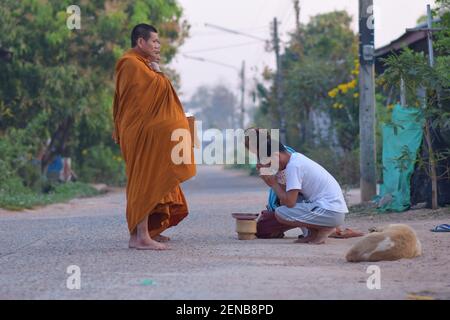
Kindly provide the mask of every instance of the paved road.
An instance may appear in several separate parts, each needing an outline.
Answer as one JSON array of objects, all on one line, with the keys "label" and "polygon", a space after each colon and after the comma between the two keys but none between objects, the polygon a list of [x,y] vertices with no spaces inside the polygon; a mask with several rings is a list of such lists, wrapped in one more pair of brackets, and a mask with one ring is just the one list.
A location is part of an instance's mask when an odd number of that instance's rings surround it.
[{"label": "paved road", "polygon": [[[368,264],[350,264],[343,261],[344,254],[355,240],[331,240],[324,246],[292,244],[299,231],[291,231],[288,239],[237,241],[231,212],[257,212],[265,206],[266,190],[259,179],[246,176],[241,172],[201,166],[197,177],[184,185],[191,212],[187,219],[166,233],[172,237],[171,250],[163,252],[129,250],[127,246],[128,234],[124,216],[125,198],[123,192],[114,192],[98,198],[81,199],[36,210],[14,213],[0,211],[0,298],[5,299],[237,299],[306,299],[379,298],[404,299],[409,292],[450,299],[448,244],[449,235],[439,235],[423,244],[428,255],[418,259],[381,263],[382,290],[369,290],[366,285]],[[71,265],[78,265],[81,271],[81,290],[70,290],[66,287],[67,269]],[[420,221],[410,223],[418,229],[419,235],[428,236],[428,228],[438,221]],[[353,221],[351,226],[364,230],[375,222],[362,219]]]}]

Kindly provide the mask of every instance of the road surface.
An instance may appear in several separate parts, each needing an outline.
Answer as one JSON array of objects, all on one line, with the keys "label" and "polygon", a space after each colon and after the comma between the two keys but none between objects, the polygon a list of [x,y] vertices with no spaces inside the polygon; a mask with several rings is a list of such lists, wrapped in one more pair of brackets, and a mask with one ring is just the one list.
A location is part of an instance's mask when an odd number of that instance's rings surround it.
[{"label": "road surface", "polygon": [[[407,299],[409,294],[429,296],[440,299],[450,299],[450,234],[434,234],[428,231],[434,224],[448,222],[448,217],[410,219],[408,223],[416,229],[423,243],[424,255],[416,259],[377,263],[381,272],[381,289],[368,289],[367,284],[369,263],[351,264],[344,260],[345,253],[355,240],[330,239],[327,245],[305,245],[292,243],[300,231],[292,229],[286,239],[241,241],[237,240],[232,212],[259,212],[265,204],[267,190],[258,178],[246,176],[243,172],[223,169],[211,166],[199,166],[197,177],[183,185],[190,208],[190,215],[178,226],[165,233],[172,238],[170,251],[161,252],[129,250],[127,246],[128,236],[125,218],[125,196],[122,190],[94,198],[73,200],[68,203],[20,212],[0,211],[0,299],[385,299]],[[365,231],[371,226],[406,220],[407,215],[378,216],[347,219],[347,226]],[[73,264],[80,268],[80,289],[67,289],[67,268]]]}]

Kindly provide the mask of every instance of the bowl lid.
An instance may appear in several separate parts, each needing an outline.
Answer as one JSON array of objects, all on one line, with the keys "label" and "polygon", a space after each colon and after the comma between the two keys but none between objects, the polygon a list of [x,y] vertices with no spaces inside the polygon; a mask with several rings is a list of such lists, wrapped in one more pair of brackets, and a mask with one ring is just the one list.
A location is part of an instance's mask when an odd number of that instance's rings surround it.
[{"label": "bowl lid", "polygon": [[259,214],[253,213],[232,213],[233,218],[240,220],[256,220],[254,219],[258,218]]}]

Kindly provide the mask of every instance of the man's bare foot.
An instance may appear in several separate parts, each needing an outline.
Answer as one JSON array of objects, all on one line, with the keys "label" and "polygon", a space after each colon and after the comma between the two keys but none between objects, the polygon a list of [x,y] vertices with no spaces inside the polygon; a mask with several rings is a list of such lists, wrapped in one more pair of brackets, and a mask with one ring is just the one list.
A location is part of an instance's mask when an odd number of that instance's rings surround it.
[{"label": "man's bare foot", "polygon": [[326,229],[322,229],[318,230],[315,238],[309,241],[310,244],[315,244],[319,245],[320,244],[324,244],[325,242],[328,238],[334,231],[336,229],[332,228],[328,228]]},{"label": "man's bare foot", "polygon": [[311,242],[312,238],[310,236],[306,236],[308,237],[300,238],[294,241],[294,243],[298,243],[302,244],[309,243],[310,240]]},{"label": "man's bare foot", "polygon": [[299,240],[294,241],[294,243],[310,243],[310,241],[314,241],[317,236],[318,231],[313,229],[308,229],[308,235],[305,237],[297,239]]},{"label": "man's bare foot", "polygon": [[130,237],[129,244],[129,248],[136,248],[137,244],[137,235],[135,234],[131,234]]},{"label": "man's bare foot", "polygon": [[160,234],[152,238],[156,241],[161,242],[159,243],[164,243],[169,241],[172,240],[168,237]]},{"label": "man's bare foot", "polygon": [[165,250],[169,249],[167,245],[161,243],[154,240],[150,238],[146,239],[138,239],[135,248],[138,250]]}]

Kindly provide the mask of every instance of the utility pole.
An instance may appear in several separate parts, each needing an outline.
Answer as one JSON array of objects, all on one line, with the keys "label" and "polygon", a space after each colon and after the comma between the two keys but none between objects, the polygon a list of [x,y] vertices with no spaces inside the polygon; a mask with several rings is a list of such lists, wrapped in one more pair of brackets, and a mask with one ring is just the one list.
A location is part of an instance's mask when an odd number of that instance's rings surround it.
[{"label": "utility pole", "polygon": [[280,41],[278,33],[278,22],[276,16],[273,21],[273,47],[275,52],[276,64],[276,76],[275,83],[276,93],[277,99],[276,99],[278,115],[280,120],[279,123],[280,137],[281,143],[287,143],[286,138],[286,128],[284,111],[283,102],[283,89],[282,85],[283,81],[281,66],[280,51]]},{"label": "utility pole", "polygon": [[244,129],[245,121],[245,61],[246,60],[242,61],[242,66],[240,74],[241,78],[241,90],[240,115],[240,128]]},{"label": "utility pole", "polygon": [[[429,119],[425,119],[425,137],[428,147],[430,176],[431,184],[431,199],[432,209],[438,209],[439,206],[438,201],[438,193],[437,172],[436,165],[437,163],[433,147],[431,132],[430,128],[431,124]],[[434,66],[434,53],[432,39],[432,17],[431,6],[427,4],[427,36],[428,48],[429,64],[432,69]]]},{"label": "utility pole", "polygon": [[225,67],[230,68],[239,72],[240,82],[240,91],[241,95],[240,104],[240,113],[239,122],[240,128],[244,129],[245,121],[245,60],[242,61],[242,65],[240,70],[233,66],[220,62],[200,57],[183,54],[184,57],[188,59],[195,60],[202,62],[210,63],[218,65]]},{"label": "utility pole", "polygon": [[[246,88],[242,89],[243,85],[242,83],[243,83],[242,79],[245,79],[243,75],[243,69],[239,70],[237,67],[217,61],[208,59],[201,57],[184,54],[183,55],[185,58],[202,62],[207,63],[213,64],[232,69],[239,73],[240,78],[241,77],[241,95],[242,93],[241,101],[243,101],[243,96],[245,92],[243,94],[242,90]],[[232,115],[232,119],[233,127],[237,126],[236,125],[236,116],[234,112]],[[243,61],[243,67],[244,65],[245,61],[244,63]]]},{"label": "utility pole", "polygon": [[294,4],[295,15],[296,19],[295,21],[296,25],[296,30],[300,30],[300,1],[298,0],[293,0]]},{"label": "utility pole", "polygon": [[[431,119],[427,116],[425,120],[425,124],[424,129],[425,129],[424,136],[427,148],[429,160],[429,174],[431,182],[431,201],[432,209],[436,209],[439,207],[438,198],[438,188],[437,161],[433,145],[431,130]],[[432,23],[432,13],[431,6],[427,4],[427,26],[424,28],[419,28],[407,29],[407,31],[426,31],[427,35],[428,53],[429,64],[432,69],[435,63],[434,59],[433,40],[433,32],[443,30],[440,28],[433,28]],[[426,88],[419,88],[419,96],[423,98],[423,109],[427,108]],[[403,96],[405,93],[404,82],[402,78],[402,86]],[[440,104],[439,91],[437,94],[437,103]]]},{"label": "utility pole", "polygon": [[359,50],[360,72],[359,84],[360,98],[359,114],[360,136],[360,174],[361,202],[371,201],[376,194],[376,152],[375,129],[375,101],[374,58],[374,23],[373,0],[359,0]]},{"label": "utility pole", "polygon": [[[245,122],[245,60],[242,63],[241,71],[240,69],[241,86],[240,117],[240,122],[239,124],[241,128],[244,128]],[[221,31],[254,39],[267,43],[267,40],[260,37],[239,31],[216,25],[215,24],[205,23],[205,26],[211,28],[216,29]]]},{"label": "utility pole", "polygon": [[432,14],[431,7],[428,3],[427,8],[427,37],[428,49],[429,59],[429,63],[431,67],[434,67],[434,53],[433,46],[432,33],[433,29],[432,24]]}]

